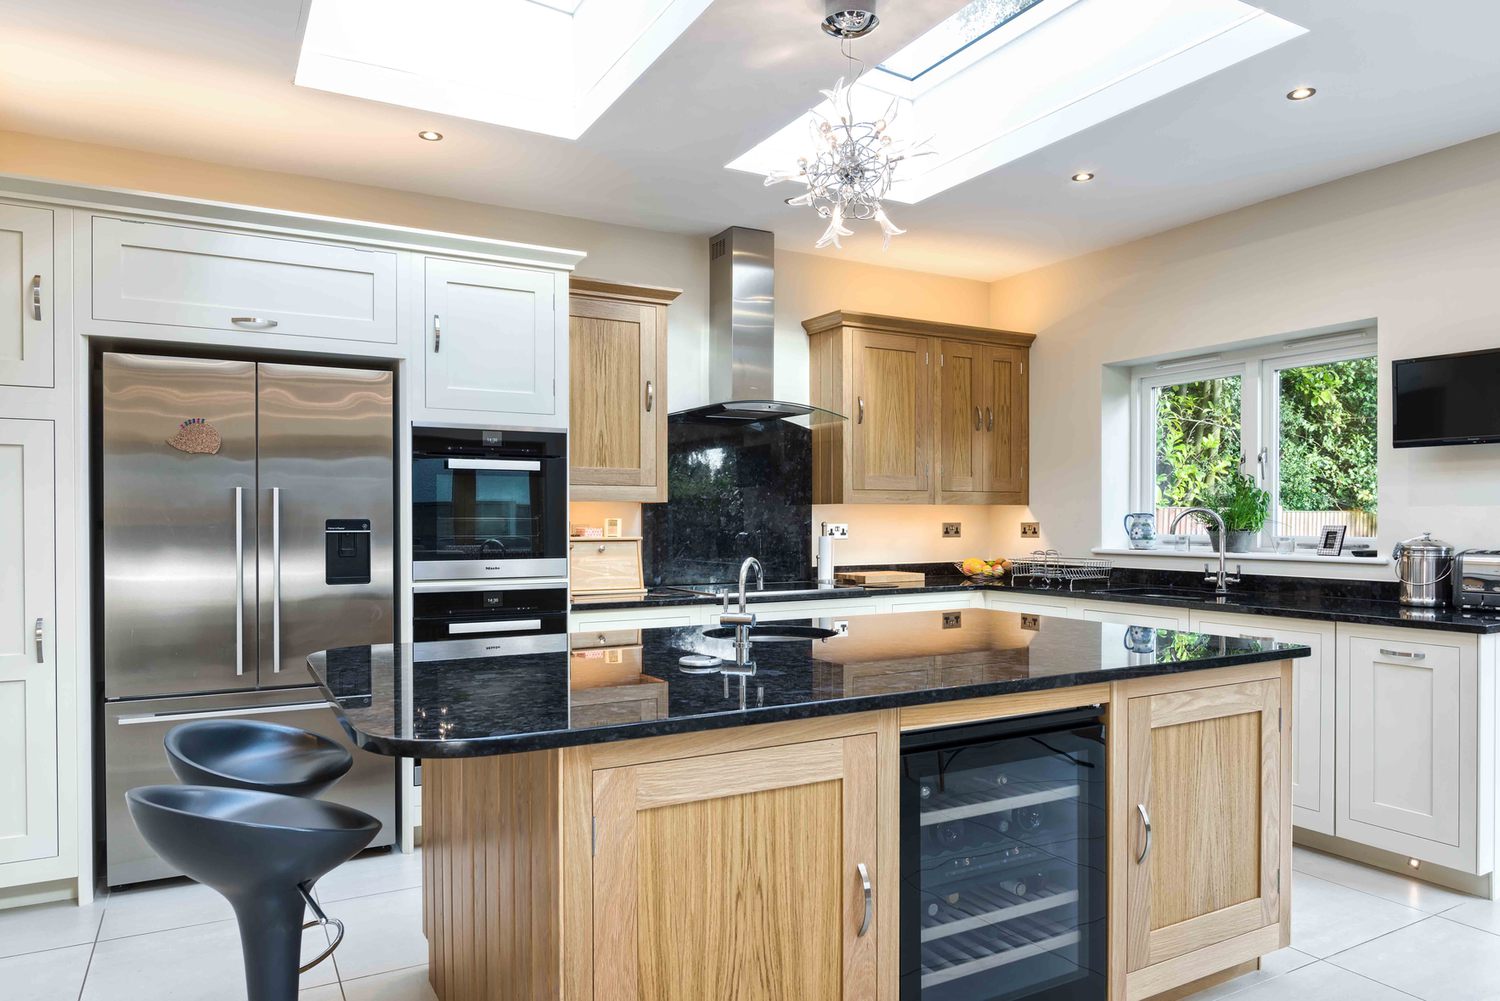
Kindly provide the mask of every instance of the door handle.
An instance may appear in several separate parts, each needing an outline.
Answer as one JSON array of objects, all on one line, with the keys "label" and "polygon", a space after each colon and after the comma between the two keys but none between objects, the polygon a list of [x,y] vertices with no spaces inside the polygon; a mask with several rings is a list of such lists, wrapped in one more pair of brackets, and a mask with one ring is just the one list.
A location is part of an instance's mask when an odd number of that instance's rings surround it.
[{"label": "door handle", "polygon": [[985,410],[987,415],[987,426],[986,430],[993,431],[994,425],[994,417],[992,408],[986,406]]},{"label": "door handle", "polygon": [[44,649],[45,627],[44,618],[38,617],[35,622],[34,633],[36,662],[39,664],[44,663]]},{"label": "door handle", "polygon": [[1402,651],[1380,648],[1379,653],[1383,656],[1414,661],[1420,661],[1424,660],[1426,655],[1424,652]]},{"label": "door handle", "polygon": [[653,381],[647,379],[645,394],[645,411],[648,413],[652,412],[654,404],[654,397],[655,393]]},{"label": "door handle", "polygon": [[858,397],[857,400],[858,409],[857,424],[863,424],[865,413],[865,404],[862,397]]},{"label": "door handle", "polygon": [[975,406],[974,411],[974,429],[977,431],[983,431],[983,420],[981,410],[978,406]]},{"label": "door handle", "polygon": [[230,322],[235,325],[257,329],[270,329],[278,326],[278,321],[271,319],[252,317],[231,317]]},{"label": "door handle", "polygon": [[439,314],[433,314],[433,331],[434,335],[433,346],[434,354],[440,353],[441,337],[441,322]]},{"label": "door handle", "polygon": [[32,318],[36,321],[42,320],[42,276],[38,274],[32,277],[30,284]]},{"label": "door handle", "polygon": [[236,607],[235,611],[236,633],[235,647],[236,651],[236,676],[242,676],[244,672],[244,611],[245,591],[243,528],[243,487],[235,487],[235,516],[236,578]]},{"label": "door handle", "polygon": [[272,590],[272,655],[273,675],[281,671],[281,555],[280,532],[280,487],[272,487]]},{"label": "door handle", "polygon": [[530,631],[542,628],[542,621],[538,619],[526,619],[522,620],[508,620],[456,623],[449,623],[447,629],[449,635],[460,635],[480,633]]},{"label": "door handle", "polygon": [[857,872],[860,878],[863,897],[863,917],[857,935],[859,937],[864,937],[869,929],[873,912],[873,890],[867,866],[862,862],[857,864]]},{"label": "door handle", "polygon": [[120,717],[116,722],[120,726],[174,722],[188,720],[212,719],[308,711],[332,708],[327,702],[306,703],[250,707],[230,710],[207,710],[203,711],[154,714],[142,714]]},{"label": "door handle", "polygon": [[1149,815],[1144,804],[1138,804],[1137,809],[1143,824],[1144,834],[1144,844],[1136,860],[1138,865],[1143,863],[1149,855],[1152,845],[1152,827]]},{"label": "door handle", "polygon": [[503,471],[539,472],[542,468],[540,460],[450,458],[445,461],[446,468],[452,470],[457,469]]}]

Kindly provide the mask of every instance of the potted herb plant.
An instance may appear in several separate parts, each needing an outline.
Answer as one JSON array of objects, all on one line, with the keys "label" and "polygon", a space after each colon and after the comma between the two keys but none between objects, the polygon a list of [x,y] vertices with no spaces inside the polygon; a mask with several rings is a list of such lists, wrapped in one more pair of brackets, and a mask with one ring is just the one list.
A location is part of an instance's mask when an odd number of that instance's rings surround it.
[{"label": "potted herb plant", "polygon": [[[1227,533],[1226,550],[1230,552],[1249,552],[1269,516],[1270,494],[1256,485],[1252,476],[1244,473],[1231,475],[1227,484],[1207,505],[1217,511],[1223,519]],[[1210,540],[1217,544],[1215,528],[1209,527]]]}]

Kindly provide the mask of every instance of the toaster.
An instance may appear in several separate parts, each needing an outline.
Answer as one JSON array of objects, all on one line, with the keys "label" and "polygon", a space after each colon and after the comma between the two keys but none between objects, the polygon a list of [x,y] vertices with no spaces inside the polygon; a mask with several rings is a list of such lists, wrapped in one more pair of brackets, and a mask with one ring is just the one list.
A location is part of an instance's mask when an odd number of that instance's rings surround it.
[{"label": "toaster", "polygon": [[1453,565],[1454,595],[1458,606],[1469,608],[1500,608],[1500,550],[1483,550],[1475,549],[1462,551],[1455,556]]}]

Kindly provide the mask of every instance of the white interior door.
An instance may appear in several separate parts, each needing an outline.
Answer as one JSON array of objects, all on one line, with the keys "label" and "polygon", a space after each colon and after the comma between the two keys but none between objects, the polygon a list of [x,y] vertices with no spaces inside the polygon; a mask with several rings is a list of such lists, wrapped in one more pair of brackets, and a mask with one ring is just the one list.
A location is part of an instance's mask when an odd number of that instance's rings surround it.
[{"label": "white interior door", "polygon": [[46,209],[0,204],[0,385],[46,387],[53,386],[53,251],[52,212]]},{"label": "white interior door", "polygon": [[51,857],[58,853],[58,782],[57,763],[53,426],[52,421],[0,419],[0,582],[0,763],[0,864]]}]

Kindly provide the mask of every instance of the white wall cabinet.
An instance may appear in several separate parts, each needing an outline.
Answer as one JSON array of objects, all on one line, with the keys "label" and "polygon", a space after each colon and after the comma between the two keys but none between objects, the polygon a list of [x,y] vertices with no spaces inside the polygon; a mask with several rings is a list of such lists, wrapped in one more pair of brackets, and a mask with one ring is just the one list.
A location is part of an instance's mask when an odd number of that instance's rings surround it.
[{"label": "white wall cabinet", "polygon": [[1192,611],[1191,628],[1196,632],[1307,645],[1312,651],[1311,657],[1293,661],[1292,739],[1293,743],[1292,793],[1293,825],[1329,835],[1335,835],[1335,626],[1330,623],[1262,616]]},{"label": "white wall cabinet", "polygon": [[[59,793],[56,646],[56,574],[54,524],[54,429],[52,421],[0,419],[0,553],[6,554],[0,562],[0,762],[0,865],[48,858],[58,854],[58,797]],[[7,882],[0,871],[0,886]]]},{"label": "white wall cabinet", "polygon": [[0,386],[49,387],[54,386],[54,295],[55,283],[53,213],[48,209],[0,203]]},{"label": "white wall cabinet", "polygon": [[281,237],[95,216],[92,220],[92,319],[140,327],[113,331],[128,336],[170,336],[181,327],[230,333],[214,340],[224,346],[263,347],[269,334],[393,344],[397,341],[397,253]]},{"label": "white wall cabinet", "polygon": [[1494,681],[1479,674],[1476,637],[1378,627],[1339,626],[1337,648],[1337,836],[1472,873],[1490,872],[1493,863],[1494,787]]},{"label": "white wall cabinet", "polygon": [[473,412],[532,426],[563,427],[567,424],[566,280],[554,272],[428,257],[425,262],[424,337],[422,352],[425,380],[425,404],[428,409]]}]

